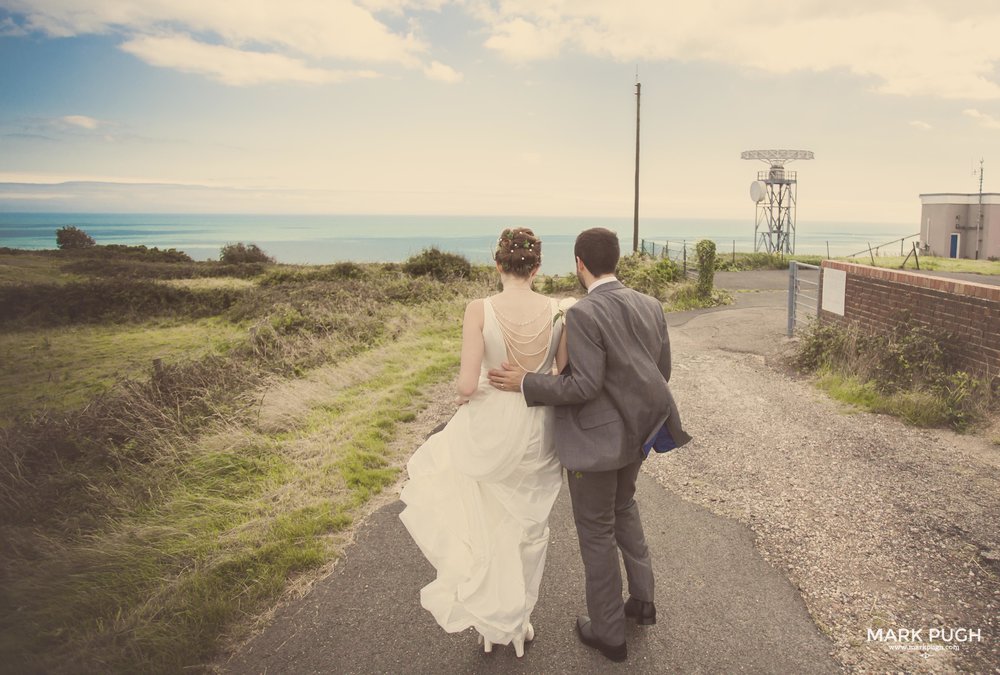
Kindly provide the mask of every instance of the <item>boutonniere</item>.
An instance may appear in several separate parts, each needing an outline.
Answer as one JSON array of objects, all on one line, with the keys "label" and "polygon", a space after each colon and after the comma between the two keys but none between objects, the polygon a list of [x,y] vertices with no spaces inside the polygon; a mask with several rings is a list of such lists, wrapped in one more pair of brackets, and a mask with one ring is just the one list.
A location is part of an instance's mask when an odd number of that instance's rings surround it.
[{"label": "boutonniere", "polygon": [[558,303],[558,309],[553,318],[553,325],[560,319],[562,319],[565,315],[566,310],[574,305],[577,299],[570,297],[561,299]]}]

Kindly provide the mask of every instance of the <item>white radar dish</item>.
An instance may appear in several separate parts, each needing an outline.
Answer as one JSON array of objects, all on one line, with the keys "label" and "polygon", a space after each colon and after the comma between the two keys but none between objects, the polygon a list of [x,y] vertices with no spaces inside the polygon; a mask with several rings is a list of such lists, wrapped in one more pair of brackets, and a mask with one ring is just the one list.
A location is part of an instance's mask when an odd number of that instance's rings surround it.
[{"label": "white radar dish", "polygon": [[753,181],[750,186],[750,195],[753,202],[758,203],[762,201],[766,195],[767,188],[764,182],[760,181]]}]

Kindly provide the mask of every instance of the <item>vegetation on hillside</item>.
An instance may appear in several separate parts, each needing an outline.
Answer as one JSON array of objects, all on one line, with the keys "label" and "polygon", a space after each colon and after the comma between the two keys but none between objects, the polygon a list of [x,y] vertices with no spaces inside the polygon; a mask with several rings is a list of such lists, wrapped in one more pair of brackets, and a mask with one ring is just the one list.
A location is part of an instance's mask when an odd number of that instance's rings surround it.
[{"label": "vegetation on hillside", "polygon": [[[290,578],[337,557],[343,532],[370,497],[394,482],[412,444],[392,445],[427,401],[427,389],[452,377],[458,364],[462,311],[467,300],[494,292],[498,280],[493,269],[473,266],[460,256],[430,249],[401,264],[281,265],[251,258],[197,263],[181,252],[134,247],[98,246],[38,252],[0,250],[0,446],[0,605],[18,610],[0,614],[0,657],[15,672],[177,672],[212,659],[221,637],[236,635],[283,591]],[[665,299],[687,287],[670,261],[623,260],[623,280]],[[554,294],[582,293],[574,276],[540,278],[535,287]]]}]

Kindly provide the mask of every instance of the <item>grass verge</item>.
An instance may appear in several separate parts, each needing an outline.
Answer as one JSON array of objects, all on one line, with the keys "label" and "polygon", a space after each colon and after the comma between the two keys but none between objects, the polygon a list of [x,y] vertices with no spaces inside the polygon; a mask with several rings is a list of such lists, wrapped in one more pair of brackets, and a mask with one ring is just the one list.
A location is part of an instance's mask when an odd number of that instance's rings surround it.
[{"label": "grass verge", "polygon": [[884,394],[880,392],[873,381],[861,381],[855,377],[848,377],[827,371],[818,378],[817,386],[835,399],[848,404],[868,411],[893,415],[901,418],[912,425],[922,427],[936,427],[947,426],[951,420],[950,412],[946,400],[927,391],[900,391]]},{"label": "grass verge", "polygon": [[[363,503],[396,480],[398,472],[388,446],[426,403],[423,392],[431,385],[451,377],[457,364],[460,307],[453,301],[446,307],[424,308],[409,330],[394,341],[335,366],[322,367],[306,378],[328,374],[326,395],[307,398],[305,410],[286,397],[301,389],[292,382],[265,395],[261,416],[268,419],[268,406],[282,407],[291,423],[269,429],[250,425],[214,427],[196,442],[173,445],[141,470],[149,472],[151,496],[141,503],[121,499],[117,510],[71,536],[53,537],[27,523],[0,529],[6,554],[0,604],[16,609],[0,618],[0,648],[6,664],[20,670],[55,672],[178,672],[211,659],[219,637],[280,595],[290,576],[323,565],[339,553],[337,533],[349,526]],[[351,373],[337,384],[335,373],[341,370]]]},{"label": "grass verge", "polygon": [[[985,275],[1000,275],[1000,261],[957,259],[920,255],[919,264],[921,270],[971,273]],[[900,269],[905,259],[905,256],[874,256],[874,263],[876,267]],[[843,260],[847,262],[871,266],[873,260],[865,255]],[[912,257],[906,262],[906,268],[913,271],[916,267]]]}]

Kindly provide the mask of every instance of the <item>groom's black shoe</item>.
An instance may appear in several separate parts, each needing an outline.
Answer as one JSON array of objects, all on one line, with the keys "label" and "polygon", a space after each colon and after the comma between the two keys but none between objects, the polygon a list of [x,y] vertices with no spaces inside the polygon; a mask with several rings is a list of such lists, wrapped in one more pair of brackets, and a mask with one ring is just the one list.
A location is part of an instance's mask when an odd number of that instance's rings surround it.
[{"label": "groom's black shoe", "polygon": [[625,617],[633,619],[640,625],[652,625],[656,623],[656,611],[655,604],[650,601],[643,601],[630,597],[626,602],[624,606]]},{"label": "groom's black shoe", "polygon": [[596,637],[593,633],[590,617],[582,616],[577,619],[577,631],[581,642],[587,646],[597,649],[607,658],[615,662],[625,661],[627,658],[627,644],[624,642],[619,645],[608,645]]}]

